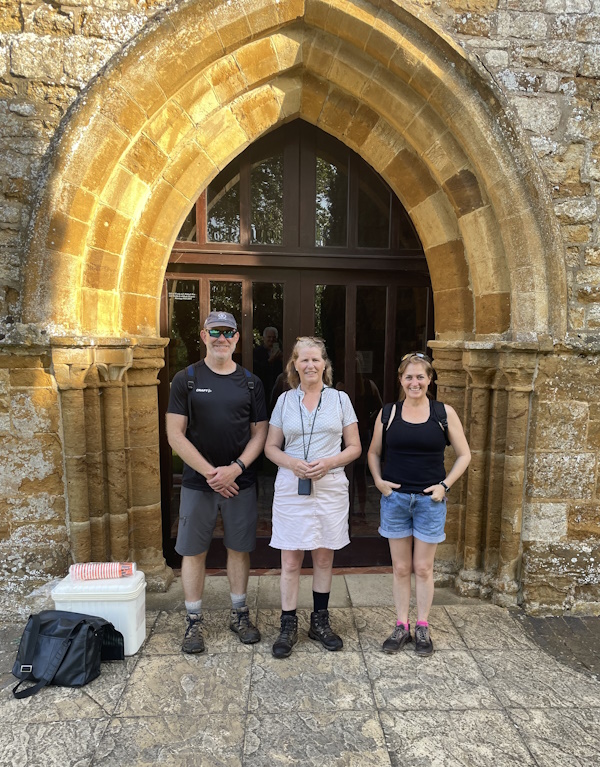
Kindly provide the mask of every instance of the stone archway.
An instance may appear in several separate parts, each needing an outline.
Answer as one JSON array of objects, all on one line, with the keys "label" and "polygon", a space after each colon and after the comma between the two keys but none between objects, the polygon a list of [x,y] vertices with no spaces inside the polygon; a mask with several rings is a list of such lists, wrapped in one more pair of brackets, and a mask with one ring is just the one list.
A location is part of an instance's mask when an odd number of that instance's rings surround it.
[{"label": "stone archway", "polygon": [[[193,200],[226,163],[266,131],[297,116],[315,124],[353,148],[388,181],[410,214],[425,248],[434,289],[442,391],[462,411],[475,398],[485,413],[495,406],[504,412],[512,393],[529,392],[532,383],[518,374],[516,348],[529,369],[540,343],[565,329],[566,285],[553,218],[546,209],[535,167],[493,92],[460,50],[398,5],[374,1],[351,7],[342,0],[281,0],[240,0],[232,2],[192,2],[168,15],[99,76],[73,110],[53,154],[39,204],[27,266],[23,316],[55,335],[55,368],[62,393],[69,511],[75,556],[83,559],[103,540],[104,551],[113,551],[113,532],[128,526],[130,549],[156,560],[159,547],[155,526],[159,498],[151,420],[155,413],[155,381],[162,354],[158,330],[160,288],[171,245]],[[485,492],[474,499],[465,486],[456,510],[456,542],[466,582],[479,583],[484,554],[491,548],[483,533],[487,518],[496,558],[507,564],[500,578],[512,592],[517,578],[520,513],[518,482],[512,492],[502,469],[502,510],[489,511]],[[89,452],[89,439],[69,454],[72,428],[96,380],[101,388],[120,390],[105,407],[129,463],[129,486],[113,492],[109,518],[90,514],[90,462],[69,461]],[[485,429],[472,447],[487,462],[489,435]],[[513,475],[524,470],[524,445],[511,454]],[[471,545],[465,538],[465,528],[476,530]],[[85,430],[95,433],[88,416]],[[136,531],[153,529],[150,538]]]}]

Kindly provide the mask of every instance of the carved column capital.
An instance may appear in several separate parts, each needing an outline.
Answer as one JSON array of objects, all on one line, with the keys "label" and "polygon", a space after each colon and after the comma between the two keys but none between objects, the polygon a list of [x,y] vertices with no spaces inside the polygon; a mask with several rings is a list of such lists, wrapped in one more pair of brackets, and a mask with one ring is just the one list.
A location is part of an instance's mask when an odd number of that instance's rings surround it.
[{"label": "carved column capital", "polygon": [[82,348],[52,348],[51,352],[52,358],[52,363],[54,374],[59,390],[80,389],[85,388],[85,378],[93,362],[93,349],[88,347]]},{"label": "carved column capital", "polygon": [[133,365],[133,351],[131,347],[119,348],[104,348],[100,347],[94,349],[94,359],[95,365],[102,379],[106,382],[122,382],[124,374]]},{"label": "carved column capital", "polygon": [[537,365],[537,353],[526,351],[506,350],[499,353],[499,366],[507,382],[505,387],[507,391],[512,391],[529,392],[533,391],[535,376]]},{"label": "carved column capital", "polygon": [[478,350],[470,349],[464,351],[462,360],[463,366],[469,376],[469,384],[470,388],[481,388],[488,389],[492,388],[498,369],[498,355],[494,350],[486,349]]}]

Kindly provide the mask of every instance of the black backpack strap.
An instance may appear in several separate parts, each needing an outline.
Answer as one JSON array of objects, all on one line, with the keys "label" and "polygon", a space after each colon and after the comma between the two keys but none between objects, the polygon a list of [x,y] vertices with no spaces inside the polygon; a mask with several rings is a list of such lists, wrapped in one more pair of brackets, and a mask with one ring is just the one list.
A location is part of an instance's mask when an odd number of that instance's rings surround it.
[{"label": "black backpack strap", "polygon": [[383,465],[385,460],[386,442],[386,438],[388,426],[393,408],[398,403],[385,403],[382,409],[381,419],[383,428],[382,435],[382,443],[380,459],[381,466]]},{"label": "black backpack strap", "polygon": [[435,417],[444,432],[445,439],[447,447],[451,445],[449,437],[447,414],[445,406],[442,402],[435,400],[431,400],[431,403]]},{"label": "black backpack strap", "polygon": [[246,368],[242,368],[246,376],[248,388],[250,392],[251,396],[251,420],[253,420],[256,426],[257,420],[257,411],[255,389],[255,383],[252,379],[252,374]]},{"label": "black backpack strap", "polygon": [[[47,665],[36,684],[24,690],[17,690],[24,681],[31,681],[31,676],[24,677],[12,690],[14,698],[21,699],[34,695],[41,689],[51,683],[68,651],[71,644],[81,625],[86,622],[82,620],[73,626],[69,634],[58,646],[54,655],[49,661]],[[21,664],[21,673],[28,672],[32,676],[34,655],[40,629],[40,614],[31,615],[32,629],[26,655]]]},{"label": "black backpack strap", "polygon": [[191,427],[192,417],[191,396],[195,388],[195,372],[194,365],[190,364],[186,369],[187,379],[187,398],[188,420],[188,429]]}]

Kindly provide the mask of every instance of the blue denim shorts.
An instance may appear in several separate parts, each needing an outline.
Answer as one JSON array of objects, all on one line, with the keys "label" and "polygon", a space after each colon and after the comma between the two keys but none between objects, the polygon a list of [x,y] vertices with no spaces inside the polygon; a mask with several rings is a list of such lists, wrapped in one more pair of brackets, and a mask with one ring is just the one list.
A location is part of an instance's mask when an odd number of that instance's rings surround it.
[{"label": "blue denim shorts", "polygon": [[446,537],[444,530],[446,518],[446,498],[439,502],[434,501],[430,495],[400,493],[395,491],[388,496],[381,496],[380,519],[379,533],[384,538],[403,538],[412,536],[426,543],[441,543]]}]

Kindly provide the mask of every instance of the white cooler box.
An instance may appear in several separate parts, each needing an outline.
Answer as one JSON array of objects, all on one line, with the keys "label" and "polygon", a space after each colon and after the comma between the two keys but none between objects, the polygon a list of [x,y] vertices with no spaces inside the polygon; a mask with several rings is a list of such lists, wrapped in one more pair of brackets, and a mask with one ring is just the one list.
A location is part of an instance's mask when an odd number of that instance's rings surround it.
[{"label": "white cooler box", "polygon": [[145,591],[146,585],[144,572],[138,570],[131,576],[112,579],[84,580],[72,580],[69,574],[51,591],[55,605],[55,609],[97,616],[111,622],[124,636],[124,652],[126,656],[135,654],[144,641],[146,632],[145,613]]}]

